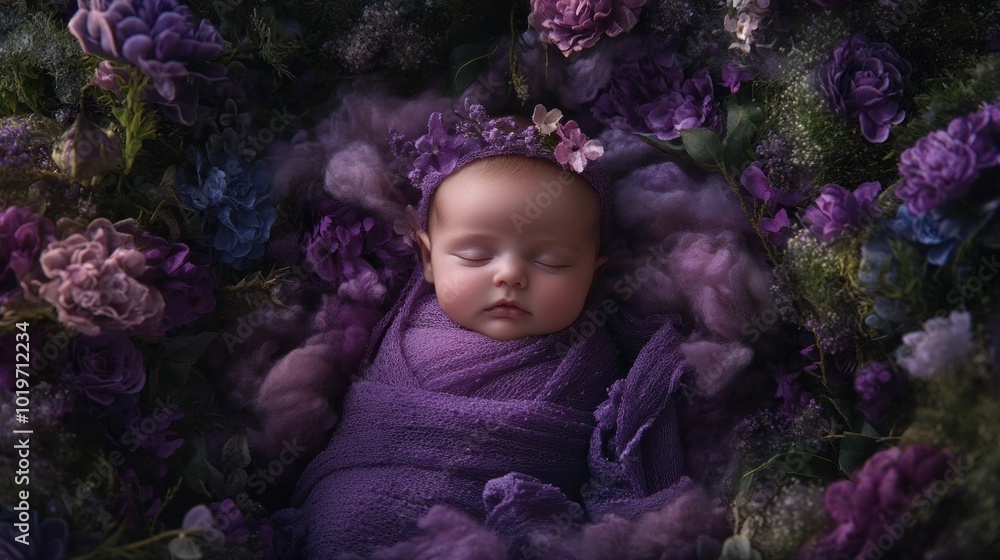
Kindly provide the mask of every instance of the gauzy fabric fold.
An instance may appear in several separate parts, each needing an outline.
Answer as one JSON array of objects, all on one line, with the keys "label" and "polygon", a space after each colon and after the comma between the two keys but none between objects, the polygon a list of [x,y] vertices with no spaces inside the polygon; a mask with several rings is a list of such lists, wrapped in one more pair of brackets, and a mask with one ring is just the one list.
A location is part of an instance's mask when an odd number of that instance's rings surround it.
[{"label": "gauzy fabric fold", "polygon": [[418,535],[417,520],[436,504],[444,504],[469,515],[510,542],[550,513],[556,499],[534,500],[519,497],[537,495],[577,500],[587,477],[588,451],[596,425],[594,411],[605,398],[616,373],[616,352],[610,335],[583,314],[571,327],[553,334],[500,342],[457,325],[442,312],[432,289],[417,270],[404,292],[405,297],[377,328],[369,352],[370,366],[345,395],[341,424],[335,429],[327,448],[311,461],[298,483],[289,508],[273,516],[292,557],[327,558],[364,556]]}]

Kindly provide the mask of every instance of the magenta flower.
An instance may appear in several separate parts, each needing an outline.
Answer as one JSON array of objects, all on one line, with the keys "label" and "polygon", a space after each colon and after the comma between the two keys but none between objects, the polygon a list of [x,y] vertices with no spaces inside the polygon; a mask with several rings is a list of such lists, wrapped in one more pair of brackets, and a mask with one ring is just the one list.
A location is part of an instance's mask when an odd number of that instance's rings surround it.
[{"label": "magenta flower", "polygon": [[464,137],[457,135],[449,134],[443,122],[442,113],[436,112],[430,116],[428,123],[428,132],[415,141],[414,148],[419,155],[415,158],[410,176],[411,181],[415,184],[419,184],[419,179],[431,172],[435,172],[441,175],[447,175],[453,171],[463,153]]},{"label": "magenta flower", "polygon": [[132,235],[117,232],[107,218],[98,218],[89,224],[84,233],[74,233],[63,239],[52,243],[41,253],[40,262],[44,273],[50,280],[39,285],[39,296],[56,307],[60,321],[84,334],[96,335],[105,330],[136,330],[143,332],[157,327],[164,312],[164,300],[161,293],[136,280],[145,270],[146,258],[136,249]]},{"label": "magenta flower", "polygon": [[853,193],[840,185],[831,184],[824,187],[812,206],[808,207],[803,214],[802,221],[807,224],[811,232],[821,241],[827,242],[837,237],[848,227],[857,226],[864,217],[871,221],[880,214],[880,209],[873,201],[881,189],[879,181],[860,184]]},{"label": "magenta flower", "polygon": [[159,325],[151,334],[162,335],[174,327],[187,324],[208,313],[214,309],[216,302],[213,290],[214,282],[210,268],[211,260],[207,255],[193,251],[185,243],[170,243],[160,237],[144,232],[139,241],[146,263],[145,271],[139,279],[143,283],[154,288],[162,294],[165,302],[163,318]]},{"label": "magenta flower", "polygon": [[39,256],[44,248],[55,240],[55,227],[49,219],[36,213],[28,207],[12,206],[0,213],[0,306],[4,306],[11,301],[20,300],[23,296],[31,300],[36,300],[29,289],[32,280],[45,280],[38,263]]},{"label": "magenta flower", "polygon": [[760,162],[755,161],[745,168],[740,178],[740,182],[753,198],[765,203],[773,215],[775,215],[779,205],[790,207],[798,204],[800,196],[799,192],[785,192],[775,187],[763,170]]},{"label": "magenta flower", "polygon": [[[913,444],[904,451],[896,447],[877,452],[848,480],[837,481],[827,488],[825,499],[826,509],[837,523],[837,527],[822,539],[808,557],[819,559],[848,558],[868,558],[884,552],[878,548],[881,537],[886,534],[886,527],[898,523],[905,514],[916,515],[912,510],[918,496],[926,500],[931,485],[946,478],[946,474],[957,469],[954,456],[949,450],[938,450],[924,444]],[[931,496],[940,495],[932,491]]]},{"label": "magenta flower", "polygon": [[646,0],[532,0],[531,24],[540,32],[539,39],[557,46],[566,57],[573,52],[592,47],[604,35],[612,37],[631,30],[636,24],[642,7],[646,4]]},{"label": "magenta flower", "polygon": [[588,160],[595,160],[603,155],[604,149],[597,139],[588,139],[580,129],[576,121],[572,120],[563,125],[558,123],[556,132],[563,139],[555,146],[554,155],[558,163],[564,166],[568,164],[578,173],[583,173]]}]

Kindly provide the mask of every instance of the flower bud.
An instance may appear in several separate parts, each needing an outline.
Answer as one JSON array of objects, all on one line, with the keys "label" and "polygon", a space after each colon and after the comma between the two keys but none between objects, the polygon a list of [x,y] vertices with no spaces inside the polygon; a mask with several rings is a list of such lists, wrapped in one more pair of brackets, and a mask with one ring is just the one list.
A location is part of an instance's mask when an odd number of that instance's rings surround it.
[{"label": "flower bud", "polygon": [[94,179],[119,167],[122,162],[122,150],[117,140],[103,130],[93,125],[81,112],[76,121],[56,142],[53,148],[52,158],[60,170],[78,180],[85,181]]}]

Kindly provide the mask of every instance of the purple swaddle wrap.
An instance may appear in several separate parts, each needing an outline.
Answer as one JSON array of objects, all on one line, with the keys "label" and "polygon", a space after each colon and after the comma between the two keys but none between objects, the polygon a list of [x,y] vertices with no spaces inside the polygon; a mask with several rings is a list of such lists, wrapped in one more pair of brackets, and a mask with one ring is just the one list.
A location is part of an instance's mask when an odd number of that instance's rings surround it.
[{"label": "purple swaddle wrap", "polygon": [[342,553],[366,554],[417,535],[416,520],[435,504],[444,504],[465,512],[502,536],[512,538],[536,516],[548,515],[547,504],[505,499],[504,494],[532,484],[576,500],[586,479],[588,449],[596,423],[593,411],[607,396],[606,388],[616,376],[615,349],[609,334],[601,328],[561,356],[557,348],[568,346],[572,327],[550,335],[500,342],[455,324],[441,309],[430,286],[417,271],[407,286],[404,298],[383,321],[370,348],[378,348],[370,367],[345,396],[343,418],[327,447],[309,465],[296,486],[291,509],[275,514],[295,555],[311,558],[333,558]]}]

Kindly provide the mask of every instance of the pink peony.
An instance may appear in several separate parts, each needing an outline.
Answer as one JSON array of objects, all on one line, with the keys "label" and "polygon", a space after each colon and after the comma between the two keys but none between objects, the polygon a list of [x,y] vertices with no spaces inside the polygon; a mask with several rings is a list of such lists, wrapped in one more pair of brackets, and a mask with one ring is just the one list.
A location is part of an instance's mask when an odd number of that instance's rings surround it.
[{"label": "pink peony", "polygon": [[[95,336],[106,330],[125,330],[134,329],[142,332],[156,327],[162,318],[165,300],[158,291],[136,280],[145,270],[146,258],[136,247],[132,235],[117,232],[107,218],[98,218],[89,224],[84,232],[72,234],[51,244],[41,253],[40,262],[43,272],[50,280],[39,285],[39,297],[55,306],[60,321],[84,334]],[[68,220],[63,219],[57,227],[63,230]]]}]

